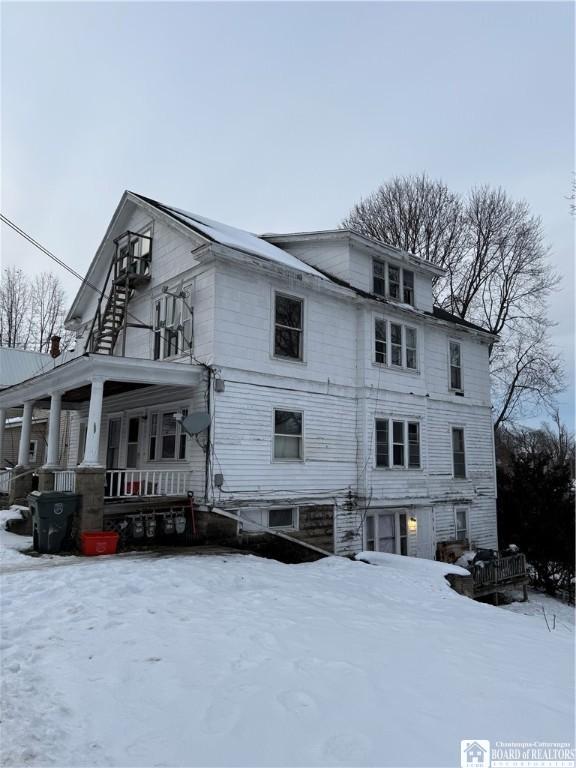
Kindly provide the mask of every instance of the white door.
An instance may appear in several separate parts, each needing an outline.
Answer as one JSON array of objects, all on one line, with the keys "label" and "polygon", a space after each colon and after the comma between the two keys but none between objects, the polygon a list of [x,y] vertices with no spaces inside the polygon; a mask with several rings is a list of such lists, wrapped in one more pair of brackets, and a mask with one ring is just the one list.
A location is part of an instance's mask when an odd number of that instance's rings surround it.
[{"label": "white door", "polygon": [[432,520],[432,512],[431,508],[422,508],[417,511],[416,516],[417,524],[416,547],[416,556],[428,559],[434,559],[433,535]]}]

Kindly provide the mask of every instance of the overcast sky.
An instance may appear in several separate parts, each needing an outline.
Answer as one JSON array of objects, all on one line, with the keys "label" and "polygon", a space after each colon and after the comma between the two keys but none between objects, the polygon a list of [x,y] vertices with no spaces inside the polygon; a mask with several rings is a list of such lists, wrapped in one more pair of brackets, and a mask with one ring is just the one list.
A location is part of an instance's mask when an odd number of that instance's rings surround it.
[{"label": "overcast sky", "polygon": [[[3,3],[2,38],[2,211],[81,273],[85,272],[124,188],[257,232],[331,228],[338,224],[355,201],[392,175],[425,172],[461,192],[480,184],[502,185],[513,197],[525,198],[542,218],[554,263],[564,277],[563,289],[554,299],[549,314],[558,324],[553,339],[565,352],[571,387],[561,398],[563,416],[573,422],[573,224],[568,201],[574,164],[574,6],[570,3],[416,3]],[[77,281],[3,227],[2,264],[19,263],[30,273],[47,268],[58,272],[72,300]]]}]

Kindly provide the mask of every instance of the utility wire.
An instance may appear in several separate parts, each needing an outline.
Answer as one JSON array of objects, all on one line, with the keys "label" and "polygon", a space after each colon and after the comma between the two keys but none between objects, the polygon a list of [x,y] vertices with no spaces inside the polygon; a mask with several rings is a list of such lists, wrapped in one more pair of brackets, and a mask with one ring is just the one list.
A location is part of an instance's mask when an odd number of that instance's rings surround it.
[{"label": "utility wire", "polygon": [[[94,290],[105,299],[108,300],[110,297],[104,290],[92,283],[46,248],[16,224],[5,216],[4,214],[0,213],[0,220],[8,226],[64,269],[79,280],[84,285]],[[145,323],[127,309],[127,314],[136,322],[142,325],[150,325]]]}]

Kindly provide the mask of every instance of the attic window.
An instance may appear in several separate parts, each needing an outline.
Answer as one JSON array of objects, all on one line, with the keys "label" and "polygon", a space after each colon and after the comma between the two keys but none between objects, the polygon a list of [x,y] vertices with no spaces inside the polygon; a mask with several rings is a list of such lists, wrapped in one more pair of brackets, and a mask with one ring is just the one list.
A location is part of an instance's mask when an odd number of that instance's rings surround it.
[{"label": "attic window", "polygon": [[377,259],[373,259],[373,293],[379,296],[393,299],[414,306],[414,272]]}]

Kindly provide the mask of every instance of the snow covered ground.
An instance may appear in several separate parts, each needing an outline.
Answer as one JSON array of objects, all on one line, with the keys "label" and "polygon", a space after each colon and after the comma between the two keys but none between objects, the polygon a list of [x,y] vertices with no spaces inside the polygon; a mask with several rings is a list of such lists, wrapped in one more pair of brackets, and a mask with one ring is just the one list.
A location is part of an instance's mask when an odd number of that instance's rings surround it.
[{"label": "snow covered ground", "polygon": [[[569,612],[552,632],[541,617],[476,603],[451,591],[443,576],[446,565],[394,556],[381,557],[377,566],[335,558],[304,565],[287,565],[251,556],[72,559],[68,567],[35,567],[40,561],[11,550],[2,586],[2,662],[3,708],[0,763],[9,766],[459,766],[461,739],[573,741],[573,628]],[[2,541],[10,549],[19,538],[3,534]]]}]

